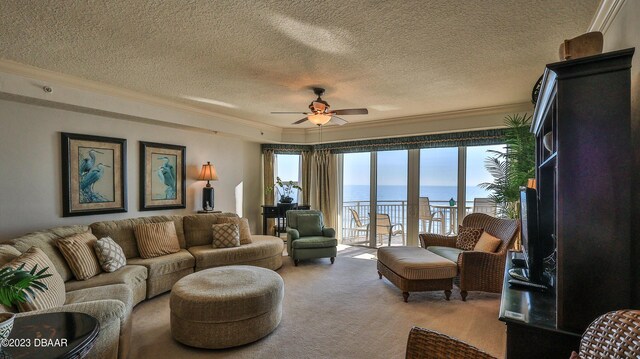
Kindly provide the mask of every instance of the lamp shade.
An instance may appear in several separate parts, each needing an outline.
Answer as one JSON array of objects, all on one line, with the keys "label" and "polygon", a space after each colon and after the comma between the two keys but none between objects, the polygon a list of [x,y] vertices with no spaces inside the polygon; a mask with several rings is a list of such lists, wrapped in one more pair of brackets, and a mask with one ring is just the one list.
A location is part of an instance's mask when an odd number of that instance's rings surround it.
[{"label": "lamp shade", "polygon": [[311,122],[317,125],[323,125],[327,123],[331,120],[331,115],[325,114],[313,114],[307,116],[307,119]]},{"label": "lamp shade", "polygon": [[197,176],[197,180],[204,181],[218,180],[218,178],[215,167],[208,161],[207,164],[203,165],[200,173],[198,177]]}]

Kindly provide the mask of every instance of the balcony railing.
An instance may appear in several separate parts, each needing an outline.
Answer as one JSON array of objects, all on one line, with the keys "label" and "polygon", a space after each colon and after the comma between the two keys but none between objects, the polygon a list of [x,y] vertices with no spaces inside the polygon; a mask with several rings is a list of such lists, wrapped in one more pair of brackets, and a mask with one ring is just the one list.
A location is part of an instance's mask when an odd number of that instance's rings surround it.
[{"label": "balcony railing", "polygon": [[[342,212],[342,238],[344,243],[368,242],[365,231],[359,230],[355,219],[350,210],[355,211],[363,226],[372,222],[370,218],[371,209],[371,205],[369,201],[352,201],[343,203]],[[446,234],[457,233],[457,207],[451,207],[448,200],[430,200],[431,212],[437,212],[436,217],[443,218],[443,222],[437,221],[433,221],[430,229],[431,233]],[[385,200],[377,202],[377,214],[388,214],[390,218],[391,224],[402,224],[406,232],[407,224],[407,201],[403,200]],[[419,221],[419,232],[422,233],[429,231],[428,221]],[[473,201],[465,202],[466,214],[470,213],[473,205]],[[396,242],[395,237],[392,242]]]}]

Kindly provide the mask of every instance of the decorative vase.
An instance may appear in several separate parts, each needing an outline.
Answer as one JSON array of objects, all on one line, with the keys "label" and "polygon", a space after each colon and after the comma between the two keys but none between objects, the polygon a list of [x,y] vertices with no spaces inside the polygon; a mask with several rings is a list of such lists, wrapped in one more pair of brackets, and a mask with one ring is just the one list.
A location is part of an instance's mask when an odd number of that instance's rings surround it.
[{"label": "decorative vase", "polygon": [[[15,316],[15,314],[6,312],[7,313],[0,313],[0,342],[1,342],[8,338],[12,330],[14,322]],[[1,351],[1,346],[0,349]]]},{"label": "decorative vase", "polygon": [[456,205],[456,202],[452,197],[449,201],[449,205],[453,207],[454,206]]},{"label": "decorative vase", "polygon": [[549,132],[543,136],[543,144],[547,151],[552,152],[553,152],[553,132]]}]

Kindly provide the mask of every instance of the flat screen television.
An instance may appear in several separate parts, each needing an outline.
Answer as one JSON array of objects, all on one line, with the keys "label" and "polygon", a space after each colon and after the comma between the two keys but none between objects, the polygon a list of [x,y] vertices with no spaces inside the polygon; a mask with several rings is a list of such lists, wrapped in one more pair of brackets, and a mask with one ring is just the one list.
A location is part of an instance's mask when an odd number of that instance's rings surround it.
[{"label": "flat screen television", "polygon": [[521,275],[525,277],[531,282],[540,284],[544,284],[543,277],[544,268],[545,246],[539,235],[538,204],[537,193],[535,189],[526,187],[520,187],[520,205],[521,237],[522,249],[527,269],[526,271],[520,271]]}]

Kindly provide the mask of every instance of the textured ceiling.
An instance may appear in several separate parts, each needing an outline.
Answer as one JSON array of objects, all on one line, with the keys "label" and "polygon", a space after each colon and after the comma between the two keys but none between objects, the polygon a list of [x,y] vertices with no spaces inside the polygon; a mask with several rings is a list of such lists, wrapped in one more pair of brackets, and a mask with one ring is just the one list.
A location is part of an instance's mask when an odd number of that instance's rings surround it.
[{"label": "textured ceiling", "polygon": [[375,120],[525,102],[529,101],[531,88],[547,63],[557,60],[557,47],[566,38],[575,37],[586,30],[598,4],[598,0],[406,1],[339,0],[321,1],[199,1],[175,0],[171,1],[1,0],[0,5],[0,58],[188,103],[209,110],[284,127],[301,117],[296,115],[274,116],[269,111],[304,111],[314,95],[308,88],[314,85],[328,88],[324,98],[334,108],[369,107],[369,116],[344,116],[351,122]]}]

